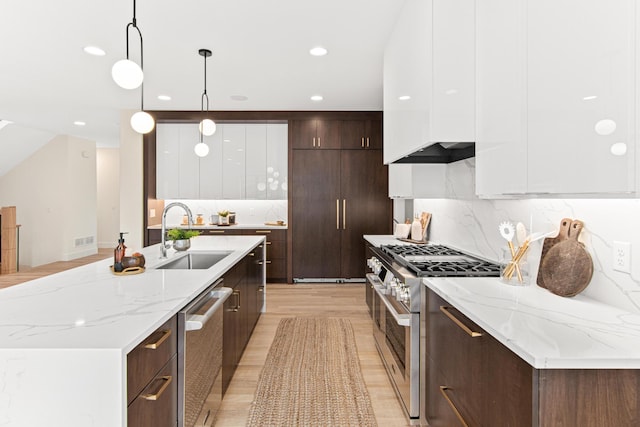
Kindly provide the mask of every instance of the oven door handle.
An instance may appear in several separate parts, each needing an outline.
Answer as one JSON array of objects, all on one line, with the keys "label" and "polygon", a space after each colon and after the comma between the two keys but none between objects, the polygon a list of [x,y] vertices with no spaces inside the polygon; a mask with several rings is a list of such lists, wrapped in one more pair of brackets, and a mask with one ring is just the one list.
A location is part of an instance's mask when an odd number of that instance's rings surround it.
[{"label": "oven door handle", "polygon": [[227,287],[221,287],[211,291],[210,296],[218,299],[205,313],[200,315],[192,314],[186,316],[185,323],[185,332],[194,331],[202,329],[207,322],[213,315],[224,303],[234,290]]},{"label": "oven door handle", "polygon": [[384,304],[386,308],[392,315],[397,324],[401,326],[407,327],[411,327],[411,314],[399,314],[396,310],[387,299],[386,295],[382,293],[382,290],[374,286],[376,292]]}]

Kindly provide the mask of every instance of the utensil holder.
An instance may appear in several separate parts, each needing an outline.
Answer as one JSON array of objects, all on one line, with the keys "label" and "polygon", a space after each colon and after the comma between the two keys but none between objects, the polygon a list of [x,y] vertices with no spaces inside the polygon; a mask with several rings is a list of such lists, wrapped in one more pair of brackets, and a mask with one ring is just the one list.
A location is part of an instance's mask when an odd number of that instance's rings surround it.
[{"label": "utensil holder", "polygon": [[519,247],[512,256],[511,250],[506,249],[502,251],[502,256],[500,272],[500,279],[504,284],[523,286],[528,285],[530,278],[529,269],[529,265],[523,255],[516,257],[516,255],[520,249]]}]

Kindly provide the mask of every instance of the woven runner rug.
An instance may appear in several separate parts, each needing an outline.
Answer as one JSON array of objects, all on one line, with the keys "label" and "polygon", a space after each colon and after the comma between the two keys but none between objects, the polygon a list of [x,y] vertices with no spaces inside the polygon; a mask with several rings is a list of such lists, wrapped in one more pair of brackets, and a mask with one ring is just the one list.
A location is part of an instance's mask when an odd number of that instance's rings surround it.
[{"label": "woven runner rug", "polygon": [[255,400],[252,404],[247,426],[377,426],[368,392],[361,373],[353,329],[349,320],[333,318],[284,318],[280,322],[259,379]]}]

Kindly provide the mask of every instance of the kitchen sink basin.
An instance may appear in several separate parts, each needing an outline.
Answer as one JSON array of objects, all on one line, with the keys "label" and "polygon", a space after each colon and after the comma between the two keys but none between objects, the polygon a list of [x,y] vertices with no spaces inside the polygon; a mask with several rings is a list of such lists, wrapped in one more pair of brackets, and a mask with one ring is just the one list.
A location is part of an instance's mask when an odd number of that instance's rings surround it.
[{"label": "kitchen sink basin", "polygon": [[232,253],[229,251],[218,251],[216,252],[188,252],[183,255],[177,256],[168,261],[157,266],[156,269],[208,269]]}]

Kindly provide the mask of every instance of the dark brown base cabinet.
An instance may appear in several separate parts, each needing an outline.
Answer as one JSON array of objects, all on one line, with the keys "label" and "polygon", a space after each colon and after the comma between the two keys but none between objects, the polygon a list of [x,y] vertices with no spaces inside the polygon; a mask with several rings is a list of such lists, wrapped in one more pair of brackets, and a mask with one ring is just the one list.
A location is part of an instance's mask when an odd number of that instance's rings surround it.
[{"label": "dark brown base cabinet", "polygon": [[[201,235],[263,235],[267,238],[266,246],[266,253],[267,257],[266,264],[266,282],[278,283],[287,282],[287,229],[272,229],[268,228],[260,229],[241,229],[231,226],[227,229],[205,229],[201,230]],[[147,229],[147,236],[149,245],[161,243],[161,229]]]},{"label": "dark brown base cabinet", "polygon": [[177,331],[177,319],[175,316],[159,328],[127,355],[127,378],[128,426],[176,427],[178,420]]},{"label": "dark brown base cabinet", "polygon": [[423,296],[423,306],[428,308],[423,324],[425,340],[422,373],[424,383],[421,417],[432,427],[476,426],[497,427],[522,427],[526,426],[547,427],[628,427],[640,425],[640,370],[627,370],[535,369],[475,324],[432,291],[428,290]]},{"label": "dark brown base cabinet", "polygon": [[260,244],[224,275],[224,286],[232,288],[233,292],[224,304],[223,327],[223,356],[222,389],[224,394],[228,388],[240,360],[261,313],[264,302],[264,292],[263,277],[264,265],[263,256],[264,246]]}]

